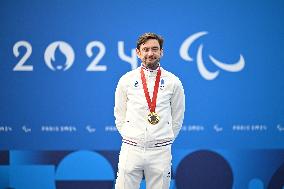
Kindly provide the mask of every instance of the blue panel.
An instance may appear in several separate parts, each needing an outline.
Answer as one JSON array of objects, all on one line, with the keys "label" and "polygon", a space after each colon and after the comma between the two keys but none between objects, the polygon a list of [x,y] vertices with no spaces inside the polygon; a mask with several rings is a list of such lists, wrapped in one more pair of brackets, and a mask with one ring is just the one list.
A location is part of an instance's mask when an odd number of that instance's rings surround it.
[{"label": "blue panel", "polygon": [[114,178],[114,173],[112,168],[108,161],[102,156],[99,154],[95,152],[87,151],[79,151],[71,154],[65,157],[58,166],[56,172],[56,179],[59,180],[113,180]]},{"label": "blue panel", "polygon": [[[137,3],[127,0],[122,2],[116,1],[87,0],[83,3],[77,0],[72,0],[67,2],[56,0],[37,2],[26,0],[20,2],[12,1],[0,1],[0,21],[2,28],[0,32],[0,85],[2,89],[0,95],[0,122],[1,148],[33,149],[66,150],[80,149],[119,150],[121,137],[115,129],[113,110],[115,89],[120,76],[141,64],[131,51],[135,49],[137,37],[144,32],[151,31],[161,34],[165,38],[164,56],[161,60],[161,65],[178,76],[183,83],[186,96],[186,110],[184,126],[179,137],[175,142],[175,147],[180,148],[278,148],[284,148],[283,138],[284,126],[284,108],[283,104],[284,88],[283,62],[284,30],[281,20],[284,16],[284,2],[279,0],[258,2],[243,0],[232,2],[200,0],[180,1],[176,3],[169,1],[162,2],[147,0]],[[92,63],[99,53],[103,56],[97,62]],[[121,54],[128,56],[127,60]],[[22,60],[23,66],[18,62]],[[23,59],[26,54],[27,60]]]},{"label": "blue panel", "polygon": [[31,165],[27,166],[11,166],[10,169],[10,181],[11,187],[18,189],[40,189],[38,188],[45,189],[56,189],[55,186],[54,171],[54,166],[40,166],[38,165],[34,166]]},{"label": "blue panel", "polygon": [[9,171],[9,166],[0,166],[0,179],[1,177],[0,182],[0,188],[3,189],[1,188],[5,188],[9,187],[9,182],[10,184],[9,179],[9,175],[10,169]]}]

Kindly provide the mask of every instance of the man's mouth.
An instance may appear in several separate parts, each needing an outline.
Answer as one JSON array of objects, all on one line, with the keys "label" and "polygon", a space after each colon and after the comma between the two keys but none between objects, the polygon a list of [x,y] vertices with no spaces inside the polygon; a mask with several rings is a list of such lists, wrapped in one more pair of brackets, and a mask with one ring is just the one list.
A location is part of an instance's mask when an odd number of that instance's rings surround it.
[{"label": "man's mouth", "polygon": [[147,59],[151,61],[157,59],[154,57],[150,57]]}]

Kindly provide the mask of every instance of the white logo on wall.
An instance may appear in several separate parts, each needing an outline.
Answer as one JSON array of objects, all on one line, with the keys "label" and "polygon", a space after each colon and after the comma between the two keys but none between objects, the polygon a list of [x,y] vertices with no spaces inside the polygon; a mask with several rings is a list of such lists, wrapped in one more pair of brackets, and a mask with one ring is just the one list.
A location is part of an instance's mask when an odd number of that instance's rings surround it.
[{"label": "white logo on wall", "polygon": [[96,128],[92,127],[91,125],[87,125],[86,128],[86,130],[90,133],[92,133],[96,132]]},{"label": "white logo on wall", "polygon": [[[47,48],[44,55],[44,59],[47,66],[53,71],[60,70],[66,71],[67,70],[71,67],[73,63],[75,58],[75,54],[71,46],[67,43],[63,41],[57,41],[52,43],[47,47]],[[56,61],[55,56],[57,50],[58,50],[66,57],[66,61],[64,65],[57,65],[55,68],[52,63]]]},{"label": "white logo on wall", "polygon": [[277,127],[278,131],[283,132],[284,132],[284,127],[281,126],[281,124],[277,124]]},{"label": "white logo on wall", "polygon": [[216,132],[222,132],[223,130],[224,129],[217,124],[216,123],[213,127]]},{"label": "white logo on wall", "polygon": [[31,130],[33,129],[26,127],[28,126],[23,125],[22,128],[22,130],[26,133],[33,131]]},{"label": "white logo on wall", "polygon": [[[216,78],[219,74],[220,70],[215,71],[211,72],[205,67],[203,59],[203,44],[199,45],[199,46],[196,58],[197,66],[200,73],[203,78],[207,80],[212,80]],[[194,34],[188,37],[182,44],[180,48],[180,56],[185,60],[191,62],[194,60],[189,54],[189,51],[190,47],[193,43],[195,41],[202,36],[203,36],[209,33],[205,31],[203,31]],[[239,59],[236,63],[230,64],[225,63],[218,60],[211,55],[209,55],[209,59],[219,68],[226,71],[233,72],[237,72],[241,71],[244,67],[245,66],[245,62],[243,57],[241,53]]]}]

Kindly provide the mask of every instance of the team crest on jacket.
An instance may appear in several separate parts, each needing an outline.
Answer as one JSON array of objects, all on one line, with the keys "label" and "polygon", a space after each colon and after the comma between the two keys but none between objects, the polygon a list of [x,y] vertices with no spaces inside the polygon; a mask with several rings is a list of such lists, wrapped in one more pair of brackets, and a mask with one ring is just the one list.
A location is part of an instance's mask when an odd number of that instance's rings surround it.
[{"label": "team crest on jacket", "polygon": [[164,79],[161,79],[160,84],[160,90],[163,90],[165,86],[165,82]]}]

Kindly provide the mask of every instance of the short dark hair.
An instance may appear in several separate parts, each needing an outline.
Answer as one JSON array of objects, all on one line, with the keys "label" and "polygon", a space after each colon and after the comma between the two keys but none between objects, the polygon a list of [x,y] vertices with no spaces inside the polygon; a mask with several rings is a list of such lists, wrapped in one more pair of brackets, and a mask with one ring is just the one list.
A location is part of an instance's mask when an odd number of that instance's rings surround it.
[{"label": "short dark hair", "polygon": [[154,33],[148,32],[149,33],[145,33],[140,36],[139,37],[137,41],[137,45],[136,47],[139,51],[140,46],[146,42],[150,39],[155,39],[157,40],[159,44],[161,49],[163,48],[163,45],[164,39],[162,38],[163,37]]}]

